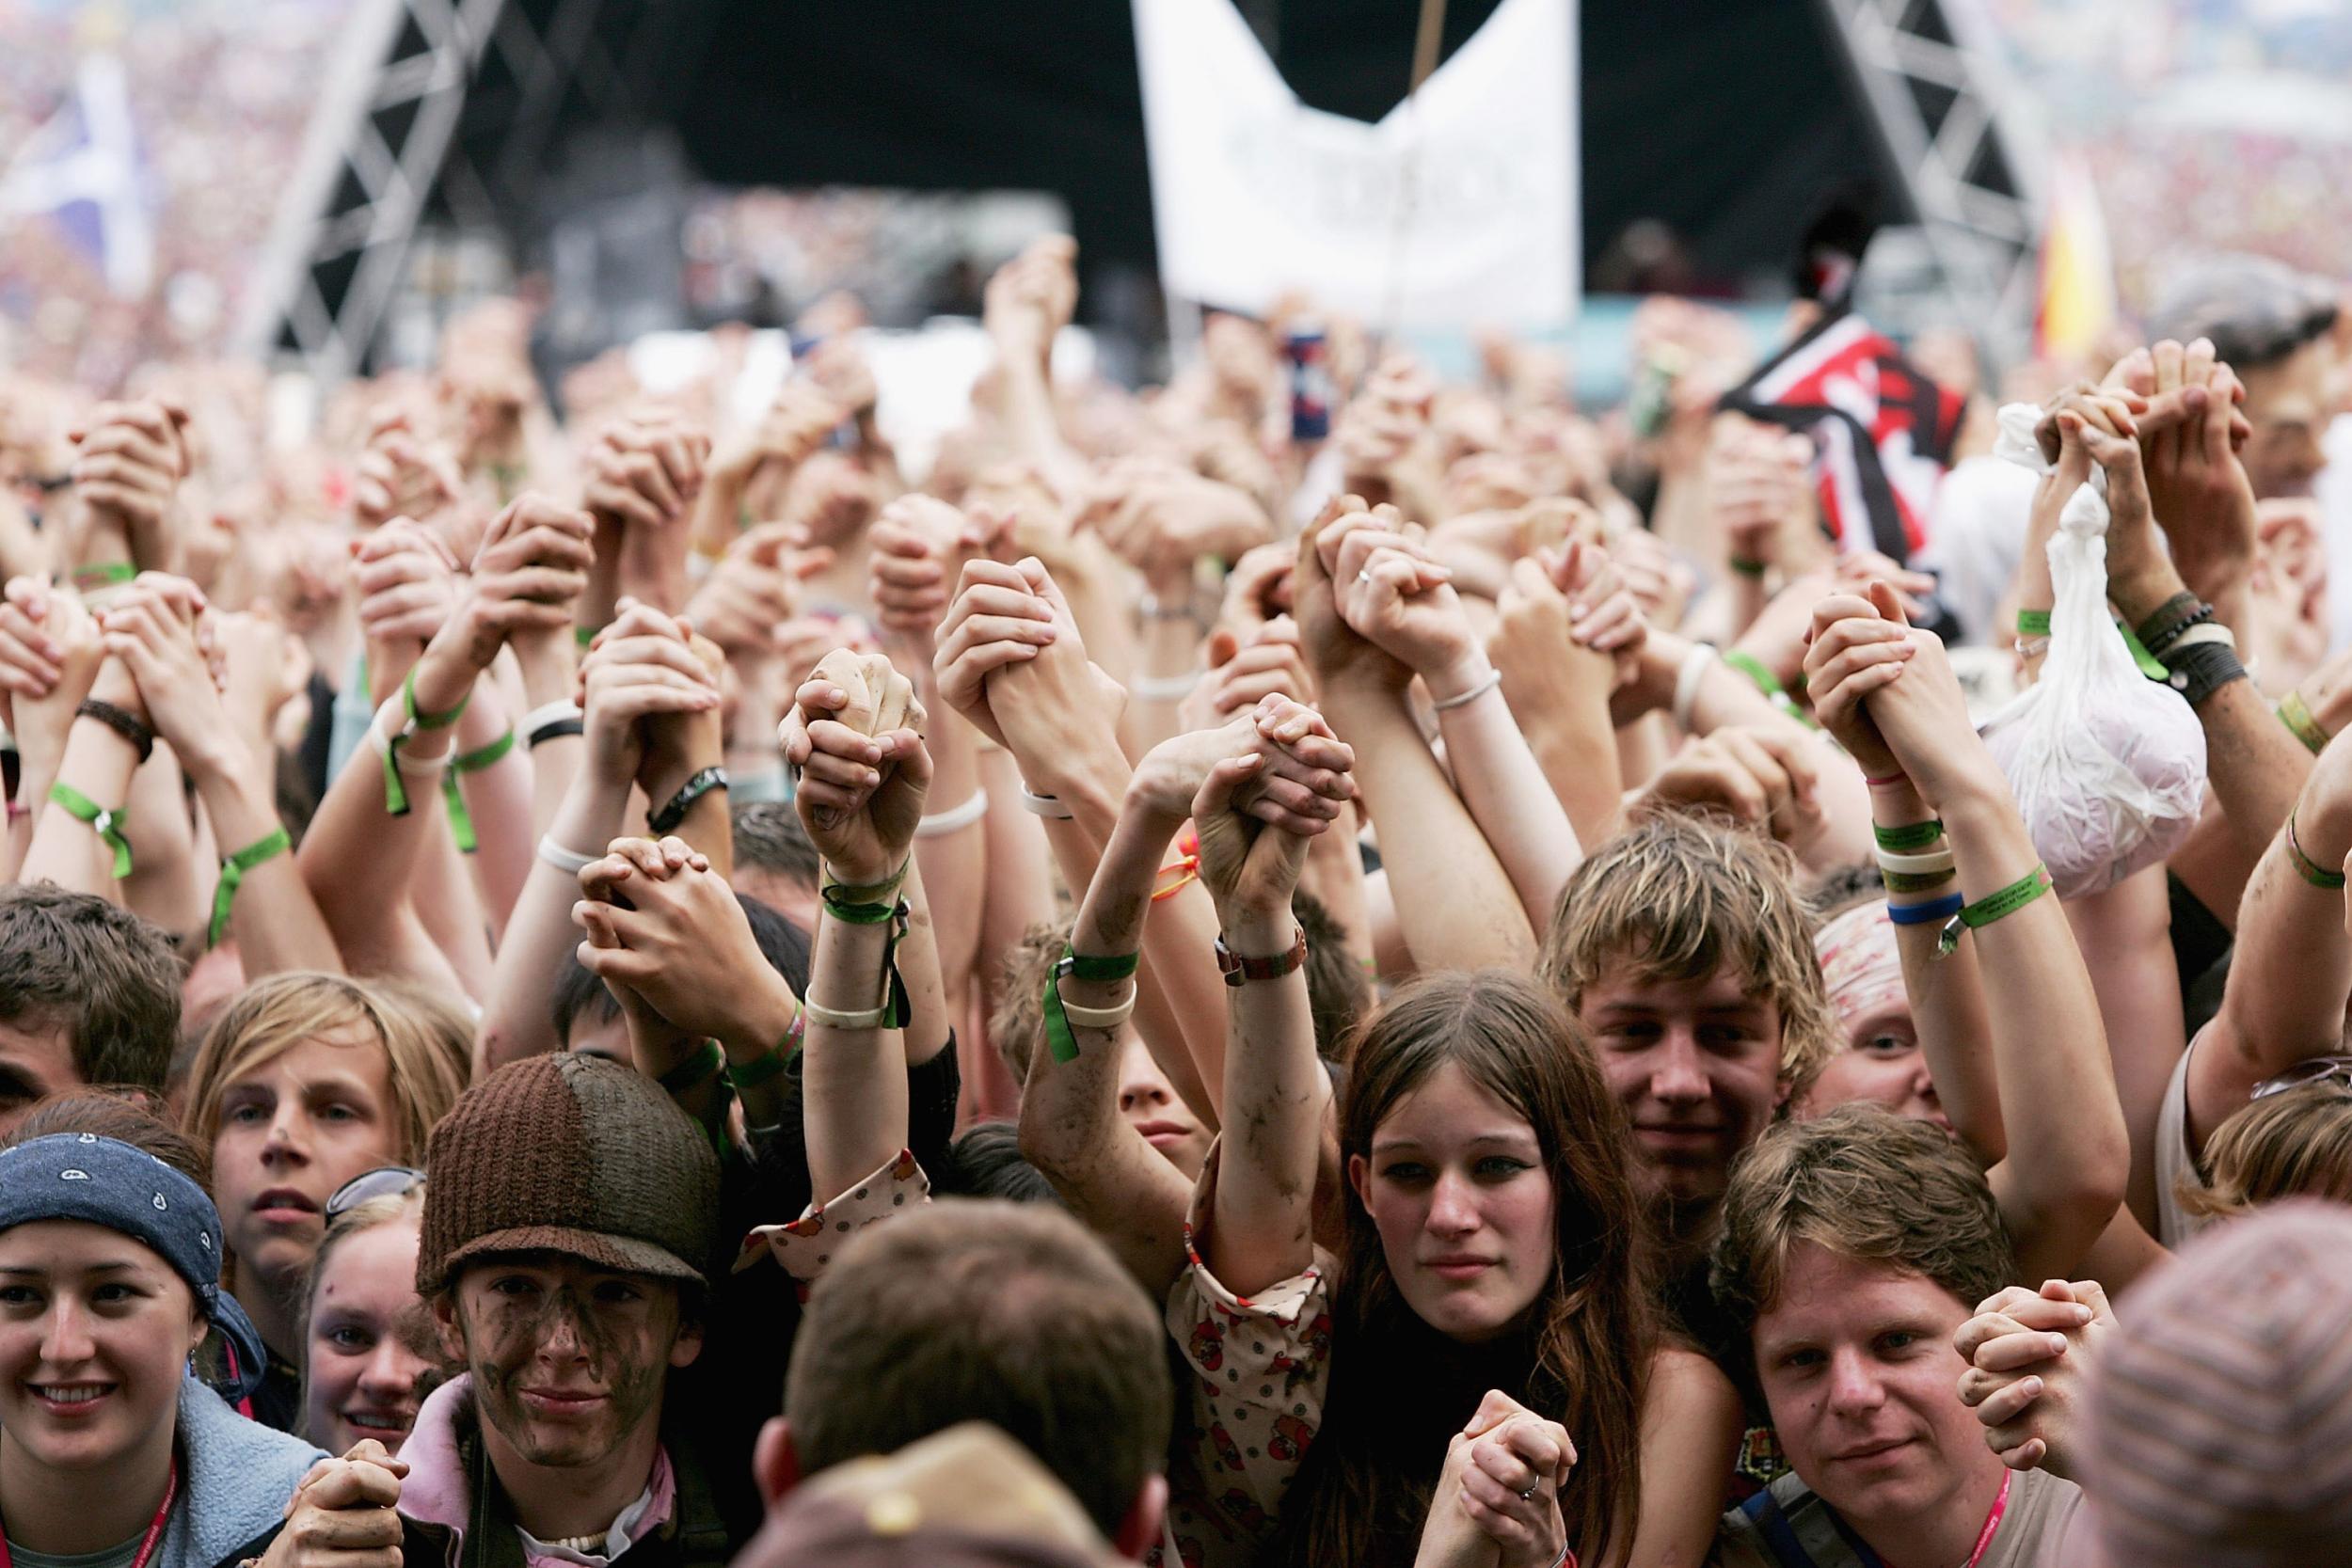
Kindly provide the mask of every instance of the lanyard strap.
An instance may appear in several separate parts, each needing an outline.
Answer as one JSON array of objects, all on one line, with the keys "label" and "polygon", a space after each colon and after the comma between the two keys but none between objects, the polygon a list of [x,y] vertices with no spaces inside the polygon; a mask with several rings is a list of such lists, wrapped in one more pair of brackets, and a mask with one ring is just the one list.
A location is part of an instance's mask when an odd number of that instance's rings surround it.
[{"label": "lanyard strap", "polygon": [[2016,1471],[2005,1471],[2000,1491],[1992,1507],[1974,1549],[1963,1568],[1978,1568],[1987,1552],[2004,1517]]},{"label": "lanyard strap", "polygon": [[[169,1511],[176,1497],[178,1481],[177,1462],[175,1457],[167,1477],[167,1486],[158,1508],[144,1536],[130,1568],[148,1568],[167,1524]],[[12,1568],[12,1555],[8,1547],[4,1531],[0,1531],[0,1568]]]}]

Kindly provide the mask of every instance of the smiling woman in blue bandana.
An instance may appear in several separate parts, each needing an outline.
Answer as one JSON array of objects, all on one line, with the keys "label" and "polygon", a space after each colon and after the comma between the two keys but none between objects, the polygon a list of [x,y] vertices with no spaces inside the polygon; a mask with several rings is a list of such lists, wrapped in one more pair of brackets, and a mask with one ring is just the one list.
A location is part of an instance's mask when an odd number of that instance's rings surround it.
[{"label": "smiling woman in blue bandana", "polygon": [[[283,1523],[287,1500],[319,1454],[308,1445],[243,1418],[230,1406],[262,1366],[258,1334],[216,1281],[222,1243],[219,1216],[202,1189],[185,1174],[133,1144],[90,1133],[54,1133],[0,1150],[0,1568],[51,1568],[69,1558],[80,1568],[221,1568],[263,1551]],[[221,1393],[191,1375],[189,1358],[216,1333],[233,1373]]]}]

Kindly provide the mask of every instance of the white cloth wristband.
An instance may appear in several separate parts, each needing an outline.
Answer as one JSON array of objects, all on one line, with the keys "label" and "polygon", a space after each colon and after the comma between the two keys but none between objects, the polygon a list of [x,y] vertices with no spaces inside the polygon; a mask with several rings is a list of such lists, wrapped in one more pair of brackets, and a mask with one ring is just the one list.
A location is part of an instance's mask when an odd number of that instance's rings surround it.
[{"label": "white cloth wristband", "polygon": [[2169,658],[2187,648],[2198,644],[2217,643],[2235,651],[2237,645],[2234,636],[2229,627],[2218,623],[2207,622],[2191,626],[2169,641],[2157,657],[2160,660]]},{"label": "white cloth wristband", "polygon": [[528,712],[517,726],[517,733],[527,737],[547,724],[564,720],[584,719],[584,713],[580,705],[567,700],[563,700],[544,705]]},{"label": "white cloth wristband", "polygon": [[1671,707],[1671,715],[1677,728],[1688,732],[1691,728],[1692,712],[1700,684],[1706,673],[1718,660],[1718,650],[1711,644],[1701,642],[1694,645],[1685,657],[1678,670]]},{"label": "white cloth wristband", "polygon": [[1075,814],[1060,801],[1057,797],[1035,792],[1024,783],[1021,787],[1021,804],[1025,811],[1041,817],[1058,820],[1073,820]]},{"label": "white cloth wristband", "polygon": [[989,807],[989,796],[982,786],[957,806],[934,815],[926,815],[919,819],[914,831],[915,837],[934,837],[953,833],[978,822],[985,815]]},{"label": "white cloth wristband", "polygon": [[1491,669],[1486,675],[1465,691],[1442,700],[1432,699],[1433,709],[1440,713],[1463,707],[1498,689],[1502,683],[1502,675],[1499,667]]},{"label": "white cloth wristband", "polygon": [[882,1004],[873,1008],[855,1011],[843,1011],[828,1008],[812,1000],[804,999],[801,1005],[806,1023],[838,1029],[864,1029],[887,1027],[893,1011],[889,999],[885,998]]},{"label": "white cloth wristband", "polygon": [[[392,757],[396,767],[403,775],[431,776],[439,774],[447,768],[454,753],[454,747],[434,757],[418,757],[404,749],[395,755],[382,723],[383,712],[379,711],[376,720],[370,724],[367,735],[372,747],[380,757]],[[425,732],[410,729],[409,736]]]},{"label": "white cloth wristband", "polygon": [[1957,869],[1955,859],[1950,847],[1922,853],[1903,854],[1881,849],[1876,851],[1877,863],[1883,871],[1902,874],[1918,874],[1938,872]]},{"label": "white cloth wristband", "polygon": [[1137,701],[1165,703],[1181,701],[1194,690],[1201,679],[1204,672],[1195,671],[1178,676],[1156,676],[1137,675],[1130,683],[1131,693]]},{"label": "white cloth wristband", "polygon": [[1114,1031],[1124,1026],[1132,1017],[1136,1004],[1137,987],[1131,981],[1122,1001],[1108,1007],[1099,1008],[1085,1007],[1070,1003],[1065,996],[1060,998],[1062,1009],[1069,1022],[1074,1026],[1107,1031]]},{"label": "white cloth wristband", "polygon": [[543,863],[568,876],[573,876],[600,857],[576,852],[556,843],[550,835],[543,835],[536,846],[536,856]]}]

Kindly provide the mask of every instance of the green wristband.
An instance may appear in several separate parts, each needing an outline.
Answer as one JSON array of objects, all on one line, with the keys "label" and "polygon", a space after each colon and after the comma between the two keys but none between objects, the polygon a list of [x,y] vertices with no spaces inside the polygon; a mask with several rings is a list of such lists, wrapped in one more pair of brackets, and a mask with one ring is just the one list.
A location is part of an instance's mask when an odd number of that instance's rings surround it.
[{"label": "green wristband", "polygon": [[2280,720],[2314,755],[2323,752],[2329,741],[2329,736],[2312,713],[2299,690],[2292,690],[2277,705],[2276,713]]},{"label": "green wristband", "polygon": [[1139,965],[1140,953],[1115,956],[1079,955],[1073,946],[1067,946],[1062,959],[1047,974],[1041,1002],[1047,1046],[1056,1063],[1068,1063],[1080,1053],[1059,990],[1059,981],[1065,974],[1079,979],[1098,983],[1115,982],[1135,976]]},{"label": "green wristband", "polygon": [[131,847],[122,830],[123,813],[103,807],[72,786],[62,782],[52,784],[49,799],[76,818],[92,827],[100,839],[113,850],[113,878],[118,880],[128,878],[133,866]]},{"label": "green wristband", "polygon": [[220,868],[208,931],[208,945],[217,947],[229,927],[233,902],[245,874],[292,847],[289,832],[281,823],[259,841],[224,858]]},{"label": "green wristband", "polygon": [[453,707],[436,714],[419,709],[415,694],[416,670],[412,668],[402,683],[401,697],[405,721],[400,733],[387,736],[382,759],[386,789],[386,808],[389,816],[405,816],[411,805],[398,766],[400,748],[417,732],[449,727],[460,719],[470,702],[471,685]]},{"label": "green wristband", "polygon": [[2285,842],[2296,869],[2305,881],[2315,888],[2331,891],[2345,888],[2347,879],[2344,873],[2328,869],[2308,856],[2300,847],[2295,811],[2291,809],[2286,826]]},{"label": "green wristband", "polygon": [[93,564],[73,569],[70,577],[72,587],[79,592],[92,592],[133,581],[138,573],[136,567],[130,562],[112,562]]},{"label": "green wristband", "polygon": [[664,1090],[674,1096],[689,1092],[699,1087],[720,1074],[725,1067],[724,1053],[716,1040],[706,1038],[699,1051],[660,1076],[658,1082]]},{"label": "green wristband", "polygon": [[1945,927],[1938,940],[1937,954],[1941,958],[1955,951],[1963,928],[1976,930],[2015,912],[2052,890],[2053,883],[2045,865],[2038,863],[2031,872],[1981,899],[1964,906]]},{"label": "green wristband", "polygon": [[1908,853],[1924,849],[1945,835],[1945,828],[1940,819],[1930,819],[1925,821],[1894,827],[1873,826],[1874,837],[1879,847],[1892,852]]},{"label": "green wristband", "polygon": [[441,786],[456,847],[463,853],[472,854],[478,849],[478,838],[463,796],[459,775],[489,768],[501,760],[513,750],[516,736],[510,727],[503,735],[475,751],[455,755],[451,760]]},{"label": "green wristband", "polygon": [[2050,634],[2052,611],[2048,610],[2017,610],[2016,630],[2021,637],[2046,636]]},{"label": "green wristband", "polygon": [[1721,654],[1722,662],[1742,673],[1767,697],[1785,696],[1785,689],[1777,677],[1758,659],[1744,651],[1735,648]]},{"label": "green wristband", "polygon": [[1956,868],[1931,872],[1910,872],[1882,871],[1883,885],[1889,894],[1908,895],[1933,891],[1948,884],[1957,879]]}]

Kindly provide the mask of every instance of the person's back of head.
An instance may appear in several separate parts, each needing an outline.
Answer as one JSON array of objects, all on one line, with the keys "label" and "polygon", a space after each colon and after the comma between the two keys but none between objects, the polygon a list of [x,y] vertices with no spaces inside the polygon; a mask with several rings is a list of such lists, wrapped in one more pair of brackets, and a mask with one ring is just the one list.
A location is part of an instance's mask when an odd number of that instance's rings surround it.
[{"label": "person's back of head", "polygon": [[0,1124],[45,1095],[81,1085],[126,1085],[162,1094],[177,1038],[183,970],[163,930],[104,899],[43,884],[12,887],[0,894]]},{"label": "person's back of head", "polygon": [[1045,1176],[1020,1154],[1018,1124],[1003,1120],[985,1120],[974,1124],[952,1141],[945,1166],[933,1182],[935,1194],[974,1198],[999,1198],[1020,1203],[1059,1204],[1061,1200]]},{"label": "person's back of head", "polygon": [[819,857],[789,802],[759,801],[738,805],[732,813],[733,860],[730,880],[737,891],[762,900],[807,930],[813,930],[819,877]]},{"label": "person's back of head", "polygon": [[2296,1198],[2220,1227],[2185,1245],[2176,1258],[2139,1285],[2092,1370],[2084,1443],[2084,1481],[2109,1562],[2137,1568],[2289,1568],[2352,1561],[2352,1211],[2320,1200]]},{"label": "person's back of head", "polygon": [[2211,1176],[2202,1185],[2185,1181],[2178,1197],[2188,1213],[2210,1217],[2237,1216],[2262,1206],[2299,1196],[2352,1204],[2352,1085],[2333,1076],[2260,1095],[2224,1119],[2207,1141],[2201,1163]]},{"label": "person's back of head", "polygon": [[2270,257],[2243,253],[2224,253],[2198,259],[2177,269],[2162,285],[2149,320],[2150,339],[2168,339],[2186,343],[2201,337],[2213,341],[2216,358],[2240,372],[2273,364],[2327,333],[2335,324],[2339,309],[2337,292],[2326,278],[2299,271]]},{"label": "person's back of head", "polygon": [[[905,1213],[861,1234],[834,1260],[805,1307],[784,1398],[791,1460],[805,1476],[863,1456],[889,1453],[966,1420],[985,1420],[1017,1439],[1068,1486],[1100,1530],[1131,1554],[1149,1544],[1157,1524],[1174,1397],[1160,1313],[1104,1243],[1069,1214],[1045,1206],[949,1199]],[[792,1467],[763,1439],[760,1470],[771,1495],[781,1491]]]}]

